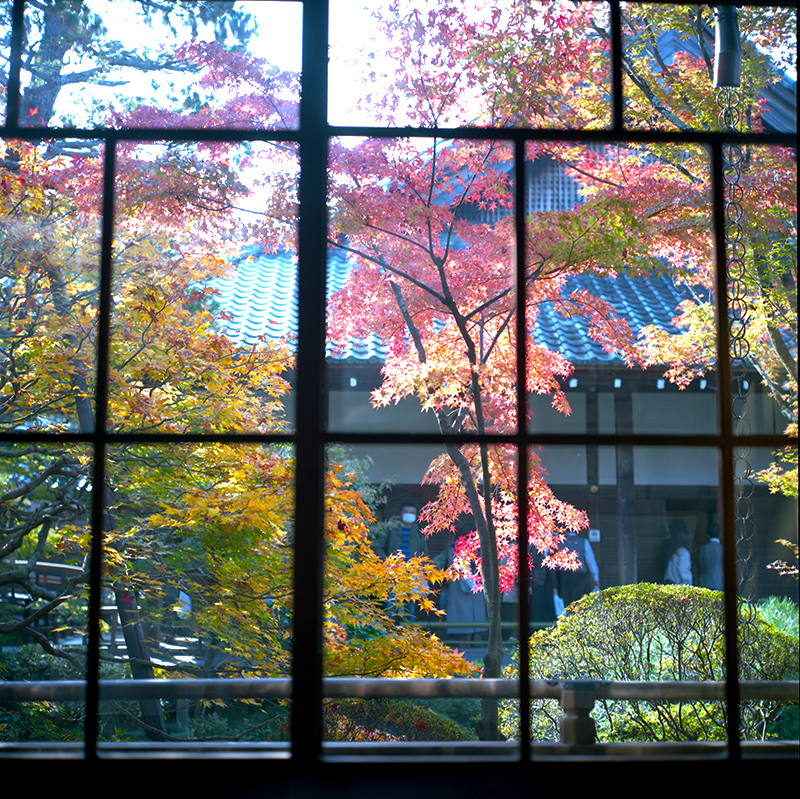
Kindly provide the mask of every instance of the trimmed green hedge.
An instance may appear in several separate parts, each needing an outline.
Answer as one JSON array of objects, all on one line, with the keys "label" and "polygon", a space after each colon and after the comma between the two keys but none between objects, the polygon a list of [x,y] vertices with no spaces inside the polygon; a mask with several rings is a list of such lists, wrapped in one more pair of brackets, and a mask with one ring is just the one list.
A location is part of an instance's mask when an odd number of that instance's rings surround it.
[{"label": "trimmed green hedge", "polygon": [[[531,679],[583,679],[625,681],[720,680],[725,679],[724,594],[690,586],[670,586],[642,583],[589,594],[571,605],[555,626],[532,635],[530,642]],[[726,707],[724,702],[698,702],[637,701],[597,701],[593,714],[600,741],[719,740],[726,738]],[[739,610],[741,638],[740,677],[745,680],[798,679],[798,639],[776,629],[759,614],[756,607],[743,602]],[[742,738],[748,741],[775,737],[797,738],[797,702],[747,702],[742,705]],[[556,700],[536,700],[531,703],[533,740],[558,740],[561,711]],[[518,703],[504,702],[501,712],[503,733],[509,738],[519,737]],[[510,678],[519,675],[516,662],[506,673]]]}]

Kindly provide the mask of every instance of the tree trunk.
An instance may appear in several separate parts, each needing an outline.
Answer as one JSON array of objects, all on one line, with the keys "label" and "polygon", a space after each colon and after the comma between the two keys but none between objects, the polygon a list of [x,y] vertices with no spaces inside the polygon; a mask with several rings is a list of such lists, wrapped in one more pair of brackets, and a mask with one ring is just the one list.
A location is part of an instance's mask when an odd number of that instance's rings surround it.
[{"label": "tree trunk", "polygon": [[[501,677],[503,657],[501,617],[502,603],[499,585],[499,562],[497,552],[497,544],[491,519],[491,505],[484,511],[480,503],[478,488],[469,462],[458,446],[451,444],[447,446],[448,455],[458,469],[461,481],[468,499],[475,523],[480,544],[484,595],[489,626],[489,638],[484,659],[483,678],[494,679]],[[486,698],[481,701],[482,709],[481,718],[478,725],[478,733],[481,740],[500,740],[498,699]],[[484,482],[488,484],[488,474]]]},{"label": "tree trunk", "polygon": [[[132,591],[115,590],[115,600],[126,646],[131,672],[133,679],[154,679],[154,674],[141,622],[135,595]],[[160,700],[139,698],[139,704],[143,722],[147,725],[146,734],[149,740],[162,740],[157,732],[166,733],[166,725]]]},{"label": "tree trunk", "polygon": [[30,53],[30,68],[34,71],[36,78],[33,85],[27,87],[22,94],[20,105],[20,124],[48,125],[53,115],[56,101],[62,86],[61,73],[66,55],[75,42],[75,28],[70,26],[68,14],[76,16],[81,9],[72,4],[55,4],[43,7],[43,26],[40,32],[41,37],[36,50]]},{"label": "tree trunk", "polygon": [[[133,679],[154,679],[154,673],[140,620],[135,594],[130,590],[115,588],[116,606],[123,632]],[[79,360],[76,356],[72,361],[72,382],[75,387],[75,403],[79,426],[82,433],[94,433],[95,421],[87,379]],[[157,732],[166,733],[166,725],[159,699],[139,699],[142,721],[149,727],[145,732],[150,740],[162,740]],[[44,260],[55,310],[60,318],[67,318],[71,310],[65,286],[58,266]],[[104,489],[104,532],[112,532],[117,526],[111,509],[112,499],[110,488],[106,485]],[[78,342],[73,342],[77,353]]]}]

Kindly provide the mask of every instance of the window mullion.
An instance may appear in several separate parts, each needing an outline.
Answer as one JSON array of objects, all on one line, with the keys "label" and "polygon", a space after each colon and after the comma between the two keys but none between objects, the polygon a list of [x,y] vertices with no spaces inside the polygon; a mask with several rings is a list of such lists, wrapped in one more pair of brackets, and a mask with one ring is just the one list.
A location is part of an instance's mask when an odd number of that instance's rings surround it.
[{"label": "window mullion", "polygon": [[86,711],[85,732],[86,758],[96,757],[99,704],[99,661],[104,521],[106,517],[105,463],[107,446],[107,419],[112,278],[116,155],[115,139],[106,139],[103,155],[104,160],[101,241],[101,255],[98,294],[98,317],[93,442],[93,475],[91,559],[88,625]]},{"label": "window mullion", "polygon": [[526,259],[525,240],[527,187],[526,182],[526,140],[520,138],[515,141],[515,209],[516,263],[512,265],[516,270],[517,298],[517,354],[517,399],[518,449],[517,453],[518,473],[517,486],[518,504],[518,574],[520,642],[519,649],[520,759],[524,762],[530,759],[531,753],[530,738],[530,690],[529,647],[527,643],[529,637],[530,603],[528,560],[528,456],[529,442],[527,424],[527,374]]},{"label": "window mullion", "polygon": [[717,321],[717,368],[719,376],[717,398],[721,437],[720,464],[720,508],[725,598],[726,684],[729,757],[737,761],[740,757],[739,734],[739,696],[738,619],[736,579],[735,505],[733,465],[734,461],[734,435],[732,413],[732,374],[729,345],[729,321],[727,283],[727,253],[725,216],[724,161],[723,144],[721,139],[715,141],[711,149],[713,225],[715,244],[714,252],[716,271]]},{"label": "window mullion", "polygon": [[622,22],[620,6],[620,2],[611,2],[610,7],[610,15],[609,19],[611,47],[611,78],[612,130],[622,132],[624,128],[623,116],[624,112],[624,100],[622,70],[623,59],[622,55],[623,49]]},{"label": "window mullion", "polygon": [[300,124],[300,149],[301,153],[298,288],[297,404],[294,603],[292,731],[292,759],[310,763],[318,759],[321,744],[322,696],[322,591],[324,511],[324,449],[323,445],[324,391],[326,240],[328,0],[306,0],[303,10],[303,49]]}]

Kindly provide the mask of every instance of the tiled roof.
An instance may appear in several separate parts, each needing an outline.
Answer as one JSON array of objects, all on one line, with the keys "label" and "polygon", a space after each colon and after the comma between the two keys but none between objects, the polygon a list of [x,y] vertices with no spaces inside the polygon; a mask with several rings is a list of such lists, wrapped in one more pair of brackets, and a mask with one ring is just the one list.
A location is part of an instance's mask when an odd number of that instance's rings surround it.
[{"label": "tiled roof", "polygon": [[[297,332],[298,316],[297,309],[298,277],[296,256],[285,252],[265,253],[258,245],[244,251],[240,259],[234,262],[234,269],[230,277],[214,284],[219,293],[216,298],[217,308],[225,314],[224,332],[239,344],[251,344],[262,338],[294,338]],[[363,339],[353,339],[336,348],[333,341],[326,344],[326,355],[332,360],[363,363],[383,363],[386,352],[376,334]],[[327,292],[329,297],[344,286],[350,273],[351,266],[342,253],[330,252],[328,258]]]},{"label": "tiled roof", "polygon": [[[763,123],[766,130],[781,133],[795,133],[797,129],[797,114],[796,79],[783,72],[773,62],[772,67],[777,80],[762,88],[758,93],[765,102],[765,111]],[[694,35],[687,39],[675,29],[661,33],[658,44],[661,55],[670,65],[676,53],[685,52],[697,57],[701,55],[699,44]],[[706,27],[706,44],[709,52],[713,53],[715,46],[714,28]]]},{"label": "tiled roof", "polygon": [[[297,269],[295,256],[285,253],[268,254],[255,247],[243,253],[230,277],[217,283],[219,309],[225,313],[225,332],[239,343],[252,343],[261,338],[295,337],[297,327]],[[582,288],[609,301],[619,314],[628,321],[635,333],[646,324],[656,324],[669,330],[676,307],[683,297],[667,277],[602,279],[587,275],[572,278],[566,291]],[[549,303],[540,307],[534,336],[538,343],[560,353],[574,364],[620,364],[620,360],[604,351],[600,345],[588,337],[586,321],[578,318],[565,318]],[[382,363],[387,352],[375,334],[363,339],[354,339],[334,348],[334,342],[327,342],[326,353],[331,361],[356,363]],[[330,252],[328,262],[328,296],[345,285],[351,268],[343,253]]]},{"label": "tiled roof", "polygon": [[[626,320],[636,335],[644,326],[654,324],[668,331],[677,332],[671,321],[676,314],[676,307],[687,295],[681,292],[668,277],[633,278],[622,275],[615,278],[599,278],[588,274],[574,277],[568,282],[564,293],[568,294],[577,289],[582,289],[609,302],[619,316]],[[536,343],[561,354],[574,365],[604,364],[615,365],[623,363],[620,358],[606,352],[600,344],[589,337],[587,321],[581,317],[566,318],[550,304],[540,307],[534,330],[534,338]]]}]

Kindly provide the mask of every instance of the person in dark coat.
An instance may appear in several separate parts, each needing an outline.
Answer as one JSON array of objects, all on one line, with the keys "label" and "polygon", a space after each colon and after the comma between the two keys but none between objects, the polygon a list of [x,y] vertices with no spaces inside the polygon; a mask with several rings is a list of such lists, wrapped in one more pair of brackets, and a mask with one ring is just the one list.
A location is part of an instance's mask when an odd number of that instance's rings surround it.
[{"label": "person in dark coat", "polygon": [[[375,551],[381,558],[386,558],[395,553],[401,553],[405,558],[420,557],[428,557],[427,539],[421,531],[417,523],[418,507],[412,503],[404,503],[401,508],[400,518],[395,517],[390,521],[386,530],[378,540],[375,546]],[[413,602],[406,602],[402,608],[395,607],[395,603],[389,601],[389,609],[397,623],[412,621],[416,618],[416,610]]]},{"label": "person in dark coat", "polygon": [[700,585],[711,590],[723,591],[723,580],[722,549],[719,537],[719,527],[715,524],[710,524],[708,530],[709,541],[700,548],[698,555],[698,563],[700,571]]},{"label": "person in dark coat", "polygon": [[[482,591],[475,591],[475,579],[469,575],[465,575],[454,581],[448,582],[442,591],[440,605],[446,612],[446,621],[453,623],[476,623],[475,627],[447,627],[448,638],[457,641],[481,641],[487,632],[487,617],[484,597]],[[448,555],[448,566],[452,565],[455,552],[455,544],[451,544]]]},{"label": "person in dark coat", "polygon": [[566,606],[594,590],[599,590],[599,570],[589,541],[575,532],[569,532],[562,545],[562,549],[577,552],[580,567],[576,570],[561,569],[558,573],[558,593]]},{"label": "person in dark coat", "polygon": [[531,584],[531,621],[542,623],[555,621],[556,615],[554,597],[557,592],[557,572],[542,565],[546,555],[535,550],[532,557],[533,561],[530,580]]},{"label": "person in dark coat", "polygon": [[379,539],[375,547],[376,554],[384,558],[396,552],[401,552],[406,558],[422,556],[428,557],[427,539],[420,530],[417,521],[418,508],[412,503],[405,503],[401,508],[400,517],[390,520],[387,529]]}]

